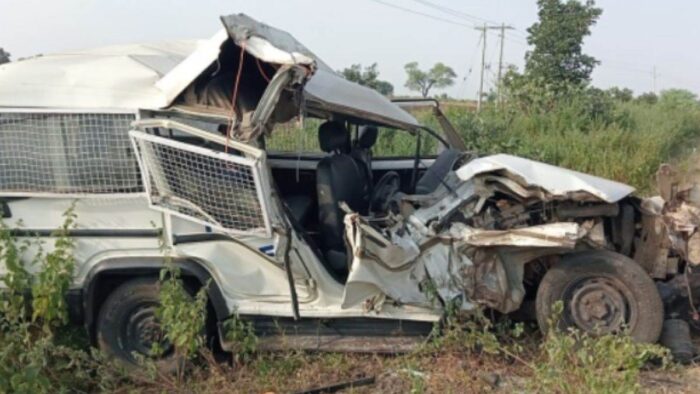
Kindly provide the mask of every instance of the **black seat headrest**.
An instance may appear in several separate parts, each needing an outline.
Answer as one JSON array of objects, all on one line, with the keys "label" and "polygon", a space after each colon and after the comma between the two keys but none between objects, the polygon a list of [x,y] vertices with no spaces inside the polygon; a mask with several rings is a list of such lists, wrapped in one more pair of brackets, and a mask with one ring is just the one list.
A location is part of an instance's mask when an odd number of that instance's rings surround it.
[{"label": "black seat headrest", "polygon": [[370,149],[376,143],[378,136],[378,131],[377,127],[373,126],[361,126],[359,130],[359,134],[357,140],[357,147],[364,149]]},{"label": "black seat headrest", "polygon": [[327,152],[331,152],[338,151],[347,153],[350,149],[350,134],[342,123],[335,121],[327,121],[320,126],[319,131],[319,144],[322,151]]}]

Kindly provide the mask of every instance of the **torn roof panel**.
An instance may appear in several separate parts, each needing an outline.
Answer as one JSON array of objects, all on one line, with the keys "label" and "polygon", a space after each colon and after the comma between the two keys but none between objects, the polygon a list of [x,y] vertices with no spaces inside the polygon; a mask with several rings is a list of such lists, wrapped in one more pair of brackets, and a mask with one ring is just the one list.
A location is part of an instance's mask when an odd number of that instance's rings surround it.
[{"label": "torn roof panel", "polygon": [[634,188],[628,185],[598,177],[532,160],[504,154],[498,154],[473,160],[460,168],[456,172],[460,179],[467,180],[481,174],[497,172],[505,172],[524,186],[529,187],[539,187],[555,197],[570,197],[574,194],[583,192],[609,203],[613,203],[618,201],[634,192]]},{"label": "torn roof panel", "polygon": [[190,40],[149,44],[117,45],[94,49],[70,51],[64,53],[48,54],[0,65],[0,107],[29,108],[94,108],[135,109],[140,108],[153,109],[168,106],[167,95],[156,86],[156,82],[186,58],[204,41]]},{"label": "torn roof panel", "polygon": [[242,13],[221,17],[226,28],[208,40],[177,41],[154,44],[121,45],[102,48],[47,55],[0,65],[0,107],[31,108],[128,109],[162,109],[172,105],[175,99],[210,66],[217,61],[223,43],[231,37],[239,46],[244,43],[247,52],[265,62],[276,64],[302,64],[316,70],[305,90],[311,106],[325,113],[363,119],[392,127],[412,129],[420,126],[415,118],[373,90],[345,80],[288,33],[258,22]]}]

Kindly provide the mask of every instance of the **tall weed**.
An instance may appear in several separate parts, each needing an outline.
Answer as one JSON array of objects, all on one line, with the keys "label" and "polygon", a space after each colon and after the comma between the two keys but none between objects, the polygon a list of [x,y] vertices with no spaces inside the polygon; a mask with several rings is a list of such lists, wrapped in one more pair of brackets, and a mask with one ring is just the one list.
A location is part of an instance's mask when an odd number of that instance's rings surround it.
[{"label": "tall weed", "polygon": [[585,108],[585,102],[573,100],[561,104],[550,111],[529,113],[513,108],[496,109],[490,108],[478,114],[455,108],[448,108],[447,115],[460,132],[470,148],[482,154],[509,153],[630,184],[635,187],[644,195],[654,192],[654,176],[661,162],[677,162],[689,154],[700,139],[700,107],[669,108],[641,103],[614,103],[613,114],[598,118],[589,116],[591,111]]}]

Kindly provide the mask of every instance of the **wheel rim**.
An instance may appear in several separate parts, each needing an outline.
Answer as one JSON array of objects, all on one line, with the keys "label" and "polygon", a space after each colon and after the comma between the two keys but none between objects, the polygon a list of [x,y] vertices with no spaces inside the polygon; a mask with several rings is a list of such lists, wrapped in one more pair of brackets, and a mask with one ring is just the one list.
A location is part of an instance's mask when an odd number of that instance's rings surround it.
[{"label": "wheel rim", "polygon": [[159,357],[166,357],[172,352],[173,348],[171,344],[165,339],[163,331],[157,319],[156,314],[157,304],[153,303],[139,305],[131,310],[125,321],[121,331],[121,341],[123,349],[130,354],[134,352],[147,357],[155,357],[152,351],[155,344],[162,351]]},{"label": "wheel rim", "polygon": [[615,278],[605,277],[587,277],[576,282],[565,291],[565,304],[564,319],[568,326],[574,326],[586,332],[599,335],[619,333],[624,329],[632,327],[637,317],[637,307],[632,301],[632,294],[624,284]]}]

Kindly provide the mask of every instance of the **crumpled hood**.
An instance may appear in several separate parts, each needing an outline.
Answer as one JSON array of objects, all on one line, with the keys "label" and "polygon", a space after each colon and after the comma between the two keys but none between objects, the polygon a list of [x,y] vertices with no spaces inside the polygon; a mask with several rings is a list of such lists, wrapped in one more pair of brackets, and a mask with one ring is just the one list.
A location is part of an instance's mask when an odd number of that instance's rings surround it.
[{"label": "crumpled hood", "polygon": [[526,188],[538,188],[543,190],[554,198],[566,198],[585,193],[609,203],[614,203],[631,194],[635,189],[628,185],[583,173],[520,157],[504,154],[498,154],[473,160],[458,169],[456,173],[460,179],[465,181],[482,174],[495,173],[504,175]]}]

